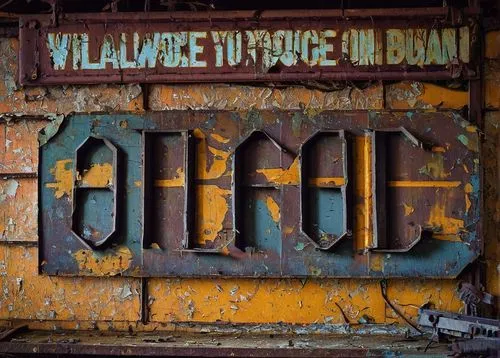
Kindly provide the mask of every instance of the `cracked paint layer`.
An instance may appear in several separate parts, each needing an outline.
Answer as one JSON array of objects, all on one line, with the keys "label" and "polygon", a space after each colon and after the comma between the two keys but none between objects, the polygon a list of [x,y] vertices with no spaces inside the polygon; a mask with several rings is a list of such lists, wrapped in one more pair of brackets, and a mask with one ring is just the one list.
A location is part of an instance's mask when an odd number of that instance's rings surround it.
[{"label": "cracked paint layer", "polygon": [[388,109],[461,109],[468,104],[468,91],[463,91],[455,90],[440,86],[428,83],[409,81],[386,85],[386,101]]},{"label": "cracked paint layer", "polygon": [[217,238],[219,234],[223,229],[223,224],[229,209],[229,204],[228,197],[232,194],[231,190],[221,188],[216,185],[196,185],[196,240],[198,244],[203,245],[209,242],[214,242]]},{"label": "cracked paint layer", "polygon": [[[37,261],[37,247],[9,246],[0,246],[0,319],[7,320],[17,319],[59,321],[63,320],[72,321],[74,325],[80,321],[136,321],[140,319],[140,279],[118,277],[111,279],[107,278],[73,277],[59,277],[39,275]],[[52,329],[53,324],[47,328]]]},{"label": "cracked paint layer", "polygon": [[13,173],[36,173],[38,169],[38,149],[37,132],[41,129],[49,122],[45,119],[13,119],[8,122],[0,123],[0,174]]},{"label": "cracked paint layer", "polygon": [[98,252],[88,249],[83,249],[78,251],[73,255],[78,265],[80,271],[89,273],[100,276],[114,276],[124,272],[129,268],[132,260],[132,253],[128,247],[124,246],[120,246],[103,252]]},{"label": "cracked paint layer", "polygon": [[[151,298],[150,317],[153,322],[187,322],[192,321],[203,322],[264,323],[293,322],[297,324],[329,323],[340,324],[345,323],[342,313],[336,304],[338,304],[351,323],[356,324],[364,314],[373,317],[375,323],[401,323],[400,319],[387,308],[380,293],[380,289],[378,280],[328,279],[310,279],[305,281],[298,279],[242,279],[236,280],[214,279],[159,279],[155,278],[148,281],[148,291]],[[459,311],[462,304],[456,295],[455,282],[446,280],[436,281],[416,280],[389,280],[388,295],[400,310],[412,320],[416,320],[419,306],[428,302],[440,310]]]},{"label": "cracked paint layer", "polygon": [[152,110],[186,110],[191,109],[196,110],[219,109],[231,110],[266,109],[273,109],[278,108],[283,110],[302,109],[306,113],[317,110],[345,110],[368,109],[383,109],[383,85],[377,84],[364,89],[349,87],[335,91],[329,91],[313,90],[302,87],[289,87],[282,89],[267,88],[246,86],[235,86],[220,84],[195,84],[193,85],[152,85],[149,99],[149,105]]}]

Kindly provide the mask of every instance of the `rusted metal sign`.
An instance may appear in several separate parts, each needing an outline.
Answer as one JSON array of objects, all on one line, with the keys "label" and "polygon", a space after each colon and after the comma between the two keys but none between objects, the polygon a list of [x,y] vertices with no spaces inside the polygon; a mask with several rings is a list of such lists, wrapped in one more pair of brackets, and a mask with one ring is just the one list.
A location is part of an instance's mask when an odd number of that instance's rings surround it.
[{"label": "rusted metal sign", "polygon": [[379,13],[355,12],[350,19],[334,10],[314,13],[280,12],[261,13],[257,16],[255,12],[213,13],[63,15],[54,25],[50,16],[27,16],[22,18],[20,28],[20,83],[25,84],[91,83],[111,82],[276,81],[319,79],[341,80],[345,79],[450,78],[475,76],[477,71],[472,65],[474,54],[472,40],[475,28],[468,17],[466,22],[452,22],[443,17],[424,15],[416,20],[408,18],[408,14],[403,12],[402,17],[382,18]]},{"label": "rusted metal sign", "polygon": [[416,112],[324,112],[310,117],[301,111],[284,112],[260,111],[239,112],[170,111],[145,115],[76,115],[63,122],[58,133],[40,148],[40,223],[42,270],[50,274],[157,276],[334,277],[455,277],[481,253],[481,239],[478,234],[480,217],[479,140],[477,129],[455,112],[420,113]]}]

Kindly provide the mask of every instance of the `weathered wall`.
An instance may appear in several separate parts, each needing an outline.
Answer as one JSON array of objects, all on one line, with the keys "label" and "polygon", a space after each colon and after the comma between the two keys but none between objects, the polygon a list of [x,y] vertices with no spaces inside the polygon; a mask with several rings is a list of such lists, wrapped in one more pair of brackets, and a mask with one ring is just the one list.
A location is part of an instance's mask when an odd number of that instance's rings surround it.
[{"label": "weathered wall", "polygon": [[[0,234],[0,319],[5,324],[17,320],[31,320],[30,326],[51,329],[57,327],[71,328],[136,329],[171,328],[173,323],[187,321],[206,322],[323,324],[328,323],[345,323],[344,314],[351,323],[372,319],[377,323],[394,323],[402,320],[384,303],[377,280],[195,279],[140,279],[116,277],[88,278],[50,277],[38,275],[37,222],[37,131],[45,126],[59,114],[67,115],[72,112],[121,111],[144,111],[143,94],[139,86],[77,86],[19,89],[16,83],[18,41],[11,39],[0,39],[0,144]],[[364,90],[350,87],[334,92],[326,92],[298,87],[278,88],[220,85],[153,85],[148,88],[148,107],[152,110],[185,109],[213,109],[246,110],[252,107],[259,109],[301,109],[312,114],[323,109],[345,110],[360,109],[420,109],[432,111],[443,109],[460,109],[468,103],[468,93],[415,82],[402,82],[384,86],[376,83]],[[487,261],[489,273],[488,289],[498,294],[497,243],[496,235],[500,212],[498,189],[499,92],[500,68],[498,33],[488,34],[486,104],[489,110],[485,118],[485,167]],[[395,305],[411,319],[415,319],[419,306],[430,301],[437,309],[457,311],[462,307],[456,295],[456,280],[390,280],[388,295]],[[149,325],[140,324],[143,284],[145,288]]]}]

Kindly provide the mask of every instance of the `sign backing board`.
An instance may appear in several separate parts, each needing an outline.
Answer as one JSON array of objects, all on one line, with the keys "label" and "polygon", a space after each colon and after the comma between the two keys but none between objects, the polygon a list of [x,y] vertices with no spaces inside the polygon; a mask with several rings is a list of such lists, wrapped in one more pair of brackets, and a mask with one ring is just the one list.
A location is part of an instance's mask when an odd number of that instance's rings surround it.
[{"label": "sign backing board", "polygon": [[396,17],[391,9],[387,15],[360,9],[349,18],[335,10],[299,12],[295,11],[251,12],[218,12],[196,13],[93,14],[61,15],[56,25],[51,22],[51,16],[24,16],[20,23],[20,83],[24,85],[63,84],[120,83],[282,81],[316,80],[429,79],[472,78],[477,74],[473,65],[475,51],[473,42],[475,28],[472,21],[451,22],[429,11],[417,16],[402,12]]}]

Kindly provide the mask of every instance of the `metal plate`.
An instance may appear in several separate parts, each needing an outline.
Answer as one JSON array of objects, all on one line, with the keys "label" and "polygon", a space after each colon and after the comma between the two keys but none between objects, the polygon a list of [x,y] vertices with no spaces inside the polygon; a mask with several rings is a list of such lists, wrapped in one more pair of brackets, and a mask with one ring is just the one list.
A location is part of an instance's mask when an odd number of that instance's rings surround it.
[{"label": "metal plate", "polygon": [[[479,218],[480,169],[477,130],[455,112],[420,113],[416,112],[323,112],[311,117],[299,111],[281,112],[251,110],[247,112],[211,111],[175,111],[142,115],[75,115],[64,121],[56,135],[40,148],[40,210],[41,268],[48,274],[157,276],[332,277],[455,277],[480,254],[481,240],[478,234]],[[75,151],[91,136],[104,138],[116,148],[121,157],[116,170],[118,202],[115,233],[100,246],[90,245],[72,232]],[[114,222],[114,216],[100,210],[101,221]]]},{"label": "metal plate", "polygon": [[20,23],[20,82],[24,85],[59,84],[81,84],[115,82],[145,82],[264,81],[405,79],[431,79],[472,78],[479,74],[474,64],[477,53],[477,28],[473,9],[465,9],[460,21],[448,16],[448,9],[387,9],[386,18],[377,10],[358,10],[347,12],[332,10],[305,12],[289,11],[253,12],[163,13],[61,14],[56,25],[50,15],[22,16]]}]

